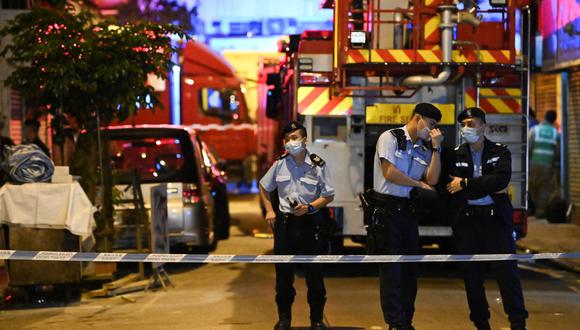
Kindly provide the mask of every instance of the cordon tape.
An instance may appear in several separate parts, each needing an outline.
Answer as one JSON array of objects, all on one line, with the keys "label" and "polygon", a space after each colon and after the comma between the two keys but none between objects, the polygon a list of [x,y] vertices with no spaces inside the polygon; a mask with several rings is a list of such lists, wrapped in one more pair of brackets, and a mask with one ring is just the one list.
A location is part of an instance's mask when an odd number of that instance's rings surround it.
[{"label": "cordon tape", "polygon": [[503,261],[510,260],[523,261],[547,259],[575,259],[580,258],[580,252],[560,253],[514,254],[487,254],[465,255],[242,255],[206,254],[170,254],[112,253],[40,251],[7,250],[0,250],[0,260],[58,261],[107,262],[126,262],[130,263],[141,262],[168,263],[195,263],[199,264],[218,263],[345,263],[358,263],[443,262]]}]

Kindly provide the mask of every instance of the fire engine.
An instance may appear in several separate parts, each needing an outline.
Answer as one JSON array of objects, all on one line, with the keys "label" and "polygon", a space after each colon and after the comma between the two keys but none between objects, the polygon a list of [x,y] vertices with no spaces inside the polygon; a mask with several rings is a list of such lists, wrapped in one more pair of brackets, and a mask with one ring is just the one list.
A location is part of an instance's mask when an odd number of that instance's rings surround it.
[{"label": "fire engine", "polygon": [[149,111],[141,111],[120,125],[129,124],[137,125],[146,124],[171,124],[192,126],[204,141],[219,157],[227,162],[229,178],[234,180],[251,181],[253,156],[256,152],[256,130],[249,117],[241,80],[237,77],[233,68],[223,59],[199,42],[189,41],[184,46],[177,65],[173,66],[168,80],[157,80],[152,77],[149,82],[160,95],[160,99],[163,106]]},{"label": "fire engine", "polygon": [[[321,6],[334,11],[333,31],[307,31],[291,38],[282,50],[286,52],[286,59],[276,66],[263,65],[263,73],[260,79],[262,100],[259,109],[259,158],[265,163],[273,161],[265,154],[273,150],[282,151],[278,128],[290,119],[302,120],[307,128],[310,151],[319,155],[329,164],[337,194],[330,207],[337,224],[337,237],[350,237],[356,242],[364,243],[366,232],[358,193],[372,187],[373,159],[378,136],[386,130],[401,126],[407,122],[415,105],[420,102],[431,102],[441,110],[443,117],[439,125],[445,136],[445,147],[451,148],[461,143],[456,116],[465,107],[479,106],[487,113],[487,136],[492,140],[507,145],[512,154],[513,175],[509,187],[514,212],[515,235],[520,238],[526,234],[527,214],[527,128],[529,69],[529,11],[526,3],[510,0],[456,1],[435,0],[326,0]],[[433,216],[421,223],[419,229],[423,244],[446,244],[452,233],[445,210],[433,210]]]}]

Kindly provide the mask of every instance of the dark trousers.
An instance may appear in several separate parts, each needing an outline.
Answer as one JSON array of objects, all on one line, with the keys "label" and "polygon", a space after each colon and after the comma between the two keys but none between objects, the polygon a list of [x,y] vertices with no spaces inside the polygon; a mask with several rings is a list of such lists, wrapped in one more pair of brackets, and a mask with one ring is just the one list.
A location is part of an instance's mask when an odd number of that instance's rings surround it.
[{"label": "dark trousers", "polygon": [[[470,318],[476,325],[487,322],[490,317],[489,306],[485,295],[484,280],[486,270],[489,266],[495,272],[505,310],[512,325],[524,325],[528,314],[524,306],[524,298],[516,261],[497,261],[495,262],[467,262],[463,264],[465,285],[468,303],[470,310]],[[454,227],[454,234],[457,240],[458,254],[494,254],[515,253],[515,243],[512,235],[513,231],[513,225],[501,217],[493,207],[467,207],[460,215],[457,223]]]},{"label": "dark trousers", "polygon": [[[281,216],[276,221],[274,231],[274,253],[278,255],[314,255],[325,254],[328,250],[328,241],[322,236],[322,217],[318,214],[299,217],[289,216]],[[322,322],[324,306],[326,301],[326,291],[323,279],[322,264],[302,264],[305,275],[308,290],[307,297],[310,308],[310,318],[312,322]],[[276,300],[278,307],[279,318],[291,319],[291,308],[296,292],[293,285],[295,272],[297,264],[289,264],[279,263],[275,265],[276,271]]]},{"label": "dark trousers", "polygon": [[[380,277],[380,294],[381,306],[385,322],[392,326],[411,325],[415,309],[414,305],[417,293],[417,263],[387,263],[379,265]],[[407,206],[394,207],[389,210],[376,208],[374,216],[383,225],[383,238],[381,246],[377,246],[378,254],[395,255],[405,254],[410,255],[418,254],[419,248],[419,240],[417,215]]]}]

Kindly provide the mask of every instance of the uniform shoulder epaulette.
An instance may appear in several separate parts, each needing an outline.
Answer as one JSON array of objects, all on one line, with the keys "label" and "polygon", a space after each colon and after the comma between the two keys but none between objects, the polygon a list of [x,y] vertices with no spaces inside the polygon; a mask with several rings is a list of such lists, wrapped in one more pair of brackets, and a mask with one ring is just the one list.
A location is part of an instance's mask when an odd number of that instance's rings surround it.
[{"label": "uniform shoulder epaulette", "polygon": [[324,166],[326,162],[321,158],[318,155],[314,154],[310,154],[310,158],[313,163],[320,167],[322,167]]},{"label": "uniform shoulder epaulette", "polygon": [[286,153],[282,154],[279,158],[278,156],[277,160],[282,160],[289,156],[289,153]]},{"label": "uniform shoulder epaulette", "polygon": [[400,150],[405,151],[407,143],[406,142],[406,135],[404,130],[400,128],[396,128],[398,129],[394,129],[390,130],[390,133],[396,138],[398,147]]}]

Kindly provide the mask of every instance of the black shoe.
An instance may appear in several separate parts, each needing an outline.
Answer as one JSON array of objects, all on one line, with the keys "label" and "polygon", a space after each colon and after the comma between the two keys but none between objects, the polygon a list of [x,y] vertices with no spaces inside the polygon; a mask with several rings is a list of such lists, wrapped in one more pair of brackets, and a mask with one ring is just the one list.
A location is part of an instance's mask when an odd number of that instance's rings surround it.
[{"label": "black shoe", "polygon": [[327,327],[324,322],[311,322],[311,329],[314,330],[323,330],[327,329]]},{"label": "black shoe", "polygon": [[290,330],[291,328],[291,320],[287,319],[281,319],[283,320],[279,320],[274,327],[274,330]]},{"label": "black shoe", "polygon": [[525,323],[512,323],[510,328],[512,329],[510,330],[526,330],[526,326]]},{"label": "black shoe", "polygon": [[491,330],[491,328],[488,321],[486,320],[487,321],[477,322],[473,324],[476,326],[477,330]]},{"label": "black shoe", "polygon": [[411,325],[389,325],[389,330],[415,330],[415,328]]}]

